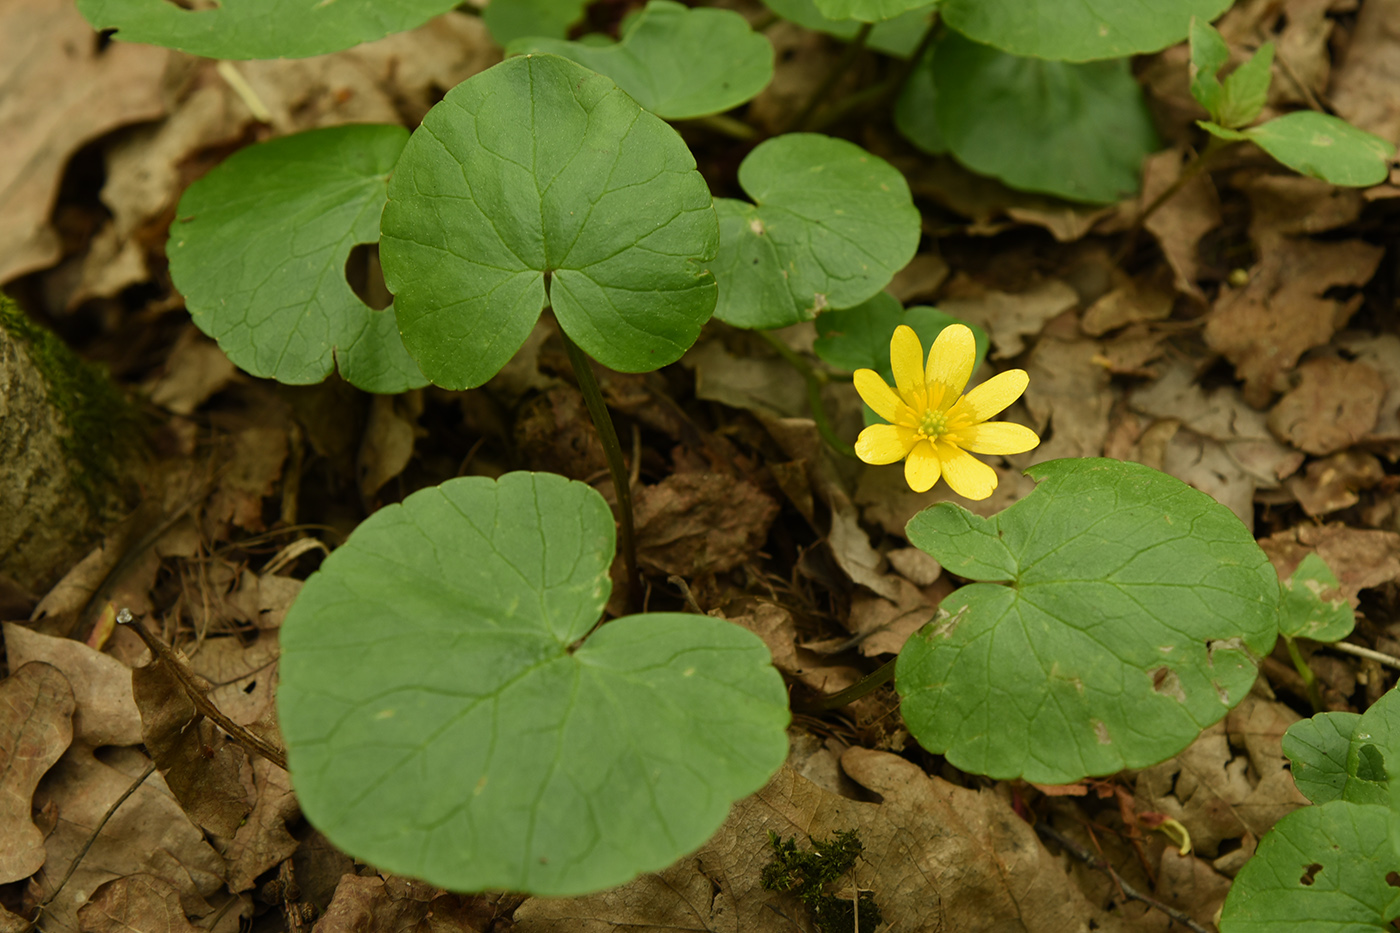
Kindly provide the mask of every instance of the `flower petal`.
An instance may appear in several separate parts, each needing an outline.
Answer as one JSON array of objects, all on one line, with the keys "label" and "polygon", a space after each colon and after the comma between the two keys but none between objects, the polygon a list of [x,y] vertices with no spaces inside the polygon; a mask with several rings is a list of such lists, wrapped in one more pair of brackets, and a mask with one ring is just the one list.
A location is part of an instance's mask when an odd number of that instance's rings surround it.
[{"label": "flower petal", "polygon": [[938,458],[942,461],[943,476],[954,492],[969,499],[979,500],[988,498],[998,485],[998,476],[992,468],[952,444],[941,442],[937,445]]},{"label": "flower petal", "polygon": [[897,394],[888,385],[880,375],[873,370],[861,368],[854,373],[853,382],[858,393],[864,402],[882,418],[891,423],[900,421],[907,407]]},{"label": "flower petal", "polygon": [[922,493],[928,491],[938,481],[941,471],[940,458],[929,441],[921,439],[909,453],[905,463],[905,479],[914,492]]},{"label": "flower petal", "polygon": [[972,331],[963,324],[951,324],[941,331],[929,351],[925,377],[929,392],[930,407],[940,407],[947,410],[963,391],[971,374],[976,356],[976,344]]},{"label": "flower petal", "polygon": [[907,456],[917,440],[916,432],[909,428],[897,425],[872,425],[864,429],[859,436],[855,445],[856,453],[862,461],[871,464],[884,464],[893,463]]},{"label": "flower petal", "polygon": [[914,330],[904,324],[895,329],[891,341],[891,365],[897,390],[906,403],[917,412],[925,407],[924,375],[922,346]]},{"label": "flower petal", "polygon": [[1029,378],[1025,370],[1015,369],[998,374],[970,391],[955,405],[948,412],[951,430],[961,433],[966,426],[986,421],[1001,412],[1020,397],[1028,384]]},{"label": "flower petal", "polygon": [[1038,435],[1029,428],[1010,422],[986,422],[961,429],[957,433],[959,446],[973,453],[995,455],[1014,454],[1029,451],[1041,443]]}]

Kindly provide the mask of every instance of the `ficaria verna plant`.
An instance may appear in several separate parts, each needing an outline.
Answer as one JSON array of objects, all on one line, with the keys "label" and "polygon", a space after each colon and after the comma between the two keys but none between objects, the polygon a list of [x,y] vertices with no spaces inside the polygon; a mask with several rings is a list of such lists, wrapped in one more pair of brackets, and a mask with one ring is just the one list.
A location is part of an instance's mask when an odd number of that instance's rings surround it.
[{"label": "ficaria verna plant", "polygon": [[[871,411],[852,453],[871,464],[903,463],[908,486],[984,499],[997,487],[997,469],[973,457],[1025,453],[1040,441],[1028,427],[992,420],[1026,390],[1026,373],[1009,369],[964,393],[987,336],[931,308],[905,308],[882,290],[918,249],[921,219],[901,170],[852,142],[809,131],[760,141],[736,168],[744,198],[713,198],[683,138],[663,117],[736,131],[716,113],[752,99],[772,75],[771,49],[736,14],[655,1],[623,24],[618,42],[563,41],[584,8],[579,0],[493,0],[486,22],[523,52],[449,90],[410,136],[398,125],[326,128],[248,146],[188,188],[169,234],[170,271],[195,320],[248,373],[289,383],[318,382],[333,371],[367,392],[477,388],[503,369],[548,309],[609,457],[619,513],[589,486],[545,473],[450,479],[373,513],[306,583],[283,625],[278,708],[294,785],[307,818],[350,855],[458,891],[505,889],[555,896],[598,890],[663,867],[704,843],[737,799],[762,787],[787,755],[788,692],[757,635],[708,615],[639,612],[628,474],[592,365],[644,374],[683,358],[711,316],[761,335],[802,370],[824,437],[849,451],[820,408],[821,373],[766,330],[815,319],[817,357],[848,373]],[[970,773],[1053,784],[1149,765],[1175,755],[1241,700],[1277,637],[1343,637],[1345,610],[1310,603],[1330,586],[1315,566],[1290,579],[1282,617],[1278,577],[1250,533],[1227,508],[1170,476],[1134,463],[1082,458],[1032,466],[1033,492],[988,519],[940,501],[908,522],[906,537],[963,581],[890,663],[818,706],[837,707],[893,679],[907,728],[922,746]],[[774,0],[774,10],[860,44],[872,37],[906,61],[879,99],[897,99],[897,124],[917,144],[1024,187],[1102,203],[1130,193],[1155,137],[1124,55],[1160,49],[1191,34],[1195,83],[1216,138],[1252,140],[1291,166],[1349,184],[1369,183],[1389,151],[1336,131],[1358,168],[1325,164],[1281,144],[1286,117],[1253,127],[1268,69],[1247,65],[1220,83],[1220,39],[1205,25],[1229,0],[1165,0],[1092,9],[1077,0],[1045,0],[1029,18],[1015,0],[948,0],[935,10],[919,0]],[[1317,717],[1289,732],[1296,781],[1316,804],[1281,822],[1240,876],[1221,922],[1226,933],[1259,930],[1336,910],[1366,921],[1393,918],[1396,823],[1396,703],[1390,699],[1358,719]],[[117,36],[228,58],[318,54],[415,25],[453,3],[349,0],[297,10],[274,0],[229,0],[214,10],[183,10],[163,0],[79,0],[85,16]],[[343,278],[347,255],[359,243],[378,243],[394,305],[378,312],[357,299]],[[606,619],[615,543],[629,568],[630,614]],[[876,28],[881,21],[921,25],[912,42]],[[1300,885],[1297,852],[1322,866]],[[1043,154],[1045,114],[1058,135]],[[689,55],[711,67],[680,70]]]}]

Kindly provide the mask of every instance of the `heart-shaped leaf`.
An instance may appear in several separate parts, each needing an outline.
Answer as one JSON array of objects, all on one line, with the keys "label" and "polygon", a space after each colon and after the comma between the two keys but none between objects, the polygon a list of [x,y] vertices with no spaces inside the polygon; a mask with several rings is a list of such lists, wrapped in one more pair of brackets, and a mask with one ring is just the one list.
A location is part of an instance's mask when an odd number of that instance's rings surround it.
[{"label": "heart-shaped leaf", "polygon": [[1392,929],[1390,921],[1400,915],[1400,889],[1391,881],[1400,871],[1400,815],[1383,807],[1359,805],[1340,800],[1318,806],[1305,807],[1282,818],[1261,842],[1254,856],[1243,866],[1232,885],[1222,911],[1220,933],[1359,933]]},{"label": "heart-shaped leaf", "polygon": [[1291,726],[1283,738],[1283,750],[1292,763],[1292,776],[1300,791],[1317,805],[1339,799],[1361,804],[1378,804],[1400,810],[1400,780],[1391,780],[1400,777],[1400,692],[1392,688],[1363,714],[1340,712],[1321,713]]},{"label": "heart-shaped leaf", "polygon": [[[900,126],[913,141],[941,142],[969,169],[1001,179],[1010,187],[1091,203],[1110,203],[1137,192],[1143,159],[1160,145],[1142,93],[1125,60],[1078,64],[1013,56],[949,31],[939,40],[927,62],[935,89],[927,110],[917,113],[909,102],[899,109]],[[904,94],[920,94],[922,85],[911,83]],[[936,132],[921,124],[935,122]]]},{"label": "heart-shaped leaf", "polygon": [[423,490],[372,515],[309,579],[283,623],[278,710],[298,799],[308,819],[341,849],[376,866],[455,890],[507,889],[544,895],[571,895],[617,885],[643,871],[660,869],[703,843],[721,824],[734,800],[760,788],[786,757],[787,693],[762,641],[740,626],[701,615],[653,614],[618,618],[591,634],[610,592],[608,572],[614,553],[613,516],[597,491],[553,474],[510,473],[496,481],[473,476]]},{"label": "heart-shaped leaf", "polygon": [[732,109],[759,94],[773,76],[773,48],[766,38],[752,30],[744,18],[731,10],[688,8],[671,0],[651,0],[643,10],[627,19],[620,42],[604,45],[539,38],[520,39],[508,46],[508,54],[549,53],[561,55],[612,79],[645,109],[669,120],[693,118]]},{"label": "heart-shaped leaf", "polygon": [[519,39],[533,36],[563,39],[571,26],[581,19],[588,0],[506,0],[506,2],[488,4],[481,15],[493,38],[499,45],[506,46]]},{"label": "heart-shaped leaf", "polygon": [[403,346],[391,308],[377,312],[360,301],[346,280],[345,265],[354,245],[377,242],[388,179],[408,137],[402,126],[350,125],[306,132],[242,148],[190,187],[180,201],[167,245],[172,281],[184,296],[194,322],[218,343],[233,362],[255,376],[296,384],[320,382],[338,365],[343,378],[368,392],[397,393],[427,382]]},{"label": "heart-shaped leaf", "polygon": [[[876,22],[866,38],[867,46],[897,57],[908,59],[930,27],[936,4],[926,4],[910,10],[892,19]],[[784,19],[811,30],[823,32],[845,40],[853,39],[863,25],[859,20],[851,19],[836,20],[827,18],[817,7],[815,0],[763,0],[769,9]]]},{"label": "heart-shaped leaf", "polygon": [[416,27],[458,6],[454,0],[340,0],[336,2],[290,3],[279,0],[223,0],[209,9],[191,10],[169,0],[78,0],[78,9],[96,30],[116,29],[116,38],[127,42],[155,44],[210,58],[235,59],[300,58],[330,53]]},{"label": "heart-shaped leaf", "polygon": [[[818,311],[852,307],[876,295],[915,254],[920,236],[920,217],[903,176],[887,162],[846,141],[817,134],[795,133],[772,138],[756,147],[738,168],[739,183],[756,204],[722,198],[714,201],[722,221],[720,252],[715,264],[721,290],[714,315],[737,327],[780,328],[814,316]],[[763,299],[785,288],[792,302]]]},{"label": "heart-shaped leaf", "polygon": [[716,286],[706,264],[714,258],[719,232],[708,189],[684,143],[669,125],[643,109],[609,79],[555,55],[514,57],[456,86],[428,114],[405,148],[392,180],[382,222],[381,258],[406,348],[434,384],[455,389],[479,386],[496,373],[523,343],[547,303],[564,331],[595,360],[616,370],[642,373],[674,362],[691,346],[714,307]]},{"label": "heart-shaped leaf", "polygon": [[1192,16],[1208,22],[1230,7],[1234,0],[1155,0],[1151,3],[1121,3],[1091,4],[1076,0],[1041,0],[1031,9],[1021,0],[946,0],[939,9],[946,24],[969,38],[1013,54],[1053,60],[1084,61],[1121,57],[1160,50],[1186,37]]},{"label": "heart-shaped leaf", "polygon": [[906,723],[919,743],[966,771],[1056,785],[1165,760],[1186,746],[1248,693],[1256,677],[1255,659],[1269,652],[1277,636],[1278,577],[1249,532],[1228,509],[1174,478],[1138,464],[1102,458],[1043,462],[1026,472],[1040,483],[1031,494],[988,520],[943,502],[916,515],[907,526],[908,538],[953,573],[977,581],[944,598],[937,617],[907,642],[897,661],[896,682]]},{"label": "heart-shaped leaf", "polygon": [[1324,560],[1314,552],[1305,556],[1289,579],[1282,583],[1279,624],[1281,634],[1293,637],[1303,637],[1319,641],[1337,641],[1349,635],[1355,625],[1355,617],[1349,602],[1339,591],[1339,582]]}]

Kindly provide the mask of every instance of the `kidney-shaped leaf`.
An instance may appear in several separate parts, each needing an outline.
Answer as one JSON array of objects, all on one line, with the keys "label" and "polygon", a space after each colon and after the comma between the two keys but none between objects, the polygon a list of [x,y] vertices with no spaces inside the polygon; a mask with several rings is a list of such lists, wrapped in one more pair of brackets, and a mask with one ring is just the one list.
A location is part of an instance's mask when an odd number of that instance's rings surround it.
[{"label": "kidney-shaped leaf", "polygon": [[[913,257],[920,237],[920,218],[903,175],[884,160],[847,141],[811,133],[791,133],[766,141],[754,149],[739,167],[738,180],[755,204],[716,198],[716,207],[722,220],[719,255],[715,265],[721,291],[714,315],[738,327],[779,328],[813,317],[818,311],[852,307],[872,297]],[[792,302],[764,299],[785,289]]]},{"label": "kidney-shaped leaf", "polygon": [[1394,929],[1389,922],[1400,915],[1400,888],[1391,881],[1400,869],[1400,815],[1381,807],[1360,805],[1338,800],[1319,806],[1304,807],[1282,818],[1261,842],[1254,856],[1245,864],[1234,881],[1223,908],[1220,923],[1221,933],[1356,933]]},{"label": "kidney-shaped leaf", "polygon": [[721,824],[734,800],[759,788],[786,758],[787,693],[761,640],[731,623],[698,615],[654,614],[619,618],[590,635],[610,592],[608,569],[614,554],[613,518],[600,494],[553,474],[511,473],[496,481],[473,476],[420,491],[370,516],[307,582],[284,622],[278,708],[297,796],[307,817],[338,847],[379,867],[455,890],[507,889],[544,895],[570,895],[617,885],[643,871],[659,869],[702,844]]},{"label": "kidney-shaped leaf", "polygon": [[1292,777],[1298,789],[1316,805],[1339,799],[1365,804],[1389,805],[1388,781],[1384,768],[1384,755],[1373,743],[1357,740],[1357,727],[1362,715],[1348,712],[1326,712],[1296,723],[1287,730],[1282,742],[1283,750],[1290,760]]},{"label": "kidney-shaped leaf", "polygon": [[[936,5],[927,3],[893,18],[874,23],[865,42],[867,46],[897,57],[908,59],[931,25]],[[830,19],[824,16],[814,0],[763,0],[769,9],[784,19],[811,30],[823,32],[848,41],[859,32],[863,24],[857,19]]]},{"label": "kidney-shaped leaf", "polygon": [[1233,0],[1154,0],[1150,3],[1086,3],[1081,0],[1040,0],[1032,5],[1020,0],[946,0],[939,9],[948,26],[972,39],[1017,55],[1056,60],[1081,61],[1121,57],[1160,50],[1186,37],[1192,16],[1209,21],[1231,6]]},{"label": "kidney-shaped leaf", "polygon": [[394,394],[427,382],[403,346],[392,310],[377,311],[362,303],[346,281],[345,264],[355,244],[377,242],[388,179],[408,137],[402,126],[352,125],[310,131],[243,148],[189,187],[181,199],[167,245],[171,275],[198,327],[216,340],[234,363],[253,375],[298,385],[321,381],[338,365],[344,379],[367,391]]},{"label": "kidney-shaped leaf", "polygon": [[688,8],[671,0],[653,0],[640,12],[628,18],[620,42],[604,45],[535,38],[520,39],[509,46],[509,54],[536,52],[559,54],[612,79],[644,108],[668,120],[691,118],[729,110],[759,94],[773,76],[773,48],[767,39],[752,30],[742,16],[730,10]]},{"label": "kidney-shaped leaf", "polygon": [[434,384],[455,389],[479,386],[496,373],[522,344],[548,302],[565,332],[594,359],[616,370],[642,373],[676,361],[693,342],[715,306],[716,285],[706,265],[715,255],[719,231],[708,188],[685,144],[668,124],[643,110],[610,80],[562,57],[542,55],[511,58],[455,87],[427,115],[410,140],[396,168],[382,220],[381,258],[406,348]]},{"label": "kidney-shaped leaf", "polygon": [[1345,638],[1354,628],[1354,613],[1347,599],[1339,591],[1339,582],[1324,560],[1314,552],[1305,556],[1289,579],[1282,583],[1279,624],[1281,634],[1330,642]]},{"label": "kidney-shaped leaf", "polygon": [[[933,112],[924,117],[936,119],[938,134],[930,136],[919,129],[920,119],[905,106],[900,127],[914,126],[913,141],[940,138],[960,162],[977,172],[999,178],[1011,187],[1091,203],[1110,203],[1137,192],[1143,158],[1158,147],[1157,136],[1141,90],[1125,60],[1083,63],[1069,63],[1010,55],[950,31],[940,39],[930,59],[936,93],[928,100]],[[905,93],[919,93],[918,84]]]},{"label": "kidney-shaped leaf", "polygon": [[210,58],[240,59],[300,58],[330,53],[416,27],[458,5],[454,0],[348,0],[290,3],[279,0],[223,0],[209,9],[189,10],[170,0],[78,0],[78,11],[98,30],[115,29],[118,40],[159,45]]},{"label": "kidney-shaped leaf", "polygon": [[1246,695],[1255,679],[1255,658],[1269,653],[1277,634],[1278,577],[1249,532],[1227,508],[1170,476],[1137,464],[1105,459],[1076,459],[1045,462],[1027,471],[1040,484],[1025,498],[988,520],[943,502],[916,515],[906,527],[910,541],[939,560],[947,571],[976,581],[945,598],[935,619],[907,642],[897,661],[896,682],[906,723],[918,742],[968,772],[1054,784],[1156,763],[1184,748]]}]

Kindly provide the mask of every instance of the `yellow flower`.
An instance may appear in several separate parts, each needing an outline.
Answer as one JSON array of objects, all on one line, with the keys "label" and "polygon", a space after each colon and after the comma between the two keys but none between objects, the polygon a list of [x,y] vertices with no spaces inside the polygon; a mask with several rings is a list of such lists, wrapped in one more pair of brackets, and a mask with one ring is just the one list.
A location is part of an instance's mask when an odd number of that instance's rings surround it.
[{"label": "yellow flower", "polygon": [[854,446],[860,459],[871,464],[889,464],[905,459],[905,478],[914,492],[926,492],[942,477],[956,493],[970,499],[986,499],[997,486],[997,472],[968,452],[995,455],[1020,453],[1033,449],[1041,440],[1032,430],[1014,423],[987,421],[1019,398],[1028,384],[1027,372],[1017,369],[1000,373],[960,398],[975,364],[975,340],[969,327],[952,323],[941,332],[930,349],[926,366],[922,364],[922,346],[914,330],[901,324],[894,332],[891,343],[891,361],[897,389],[892,389],[876,371],[861,368],[854,375],[854,386],[867,405],[890,424],[871,425],[863,430]]}]

